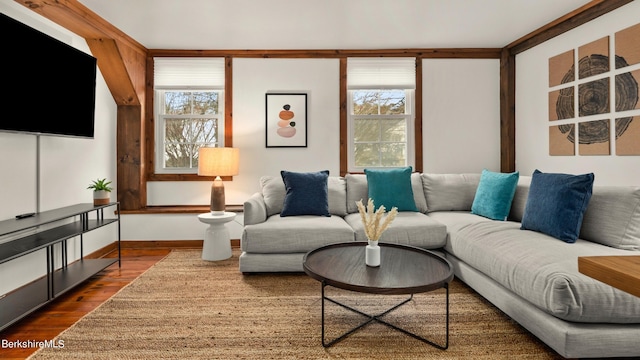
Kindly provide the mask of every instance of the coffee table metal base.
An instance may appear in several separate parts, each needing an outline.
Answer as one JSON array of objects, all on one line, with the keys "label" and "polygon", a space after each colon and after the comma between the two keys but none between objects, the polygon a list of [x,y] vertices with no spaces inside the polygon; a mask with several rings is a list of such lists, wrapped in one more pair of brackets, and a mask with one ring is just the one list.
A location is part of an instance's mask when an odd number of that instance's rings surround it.
[{"label": "coffee table metal base", "polygon": [[[322,307],[321,326],[322,346],[329,347],[339,342],[370,323],[377,322],[403,333],[416,339],[442,350],[447,350],[449,343],[449,291],[448,284],[444,287],[446,291],[446,327],[445,344],[441,345],[409,331],[388,322],[381,318],[412,300],[413,295],[383,312],[375,315],[368,314],[330,298],[325,295],[325,287],[329,286],[323,281],[321,286],[322,300]],[[325,333],[325,300],[368,318],[367,320],[341,335],[329,341],[326,340]]]}]

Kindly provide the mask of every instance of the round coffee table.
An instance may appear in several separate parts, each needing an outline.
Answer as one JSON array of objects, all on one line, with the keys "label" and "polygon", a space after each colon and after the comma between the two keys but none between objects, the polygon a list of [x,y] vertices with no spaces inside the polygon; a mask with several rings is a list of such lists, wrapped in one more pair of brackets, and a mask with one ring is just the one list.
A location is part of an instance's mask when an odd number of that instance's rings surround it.
[{"label": "round coffee table", "polygon": [[[379,243],[381,250],[380,267],[370,267],[365,264],[365,252],[366,242],[349,242],[328,245],[311,251],[304,256],[303,263],[304,271],[311,277],[321,282],[322,310],[322,345],[328,347],[342,340],[357,330],[374,321],[385,325],[443,350],[448,348],[449,328],[449,285],[454,276],[451,264],[443,257],[433,252],[416,247],[387,243]],[[441,345],[385,321],[382,317],[410,301],[414,294],[432,291],[441,288],[446,289],[446,337],[445,344]],[[410,297],[380,314],[370,315],[325,296],[326,286],[364,293],[394,295],[409,293]],[[326,300],[369,318],[365,322],[330,341],[325,341],[325,300]]]}]

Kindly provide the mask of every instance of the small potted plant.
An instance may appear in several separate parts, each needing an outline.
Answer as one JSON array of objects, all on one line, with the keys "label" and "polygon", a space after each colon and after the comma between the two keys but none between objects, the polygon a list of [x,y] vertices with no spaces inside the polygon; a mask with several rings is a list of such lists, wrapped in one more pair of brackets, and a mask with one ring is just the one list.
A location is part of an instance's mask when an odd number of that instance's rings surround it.
[{"label": "small potted plant", "polygon": [[113,187],[110,187],[111,181],[106,181],[106,177],[105,179],[98,179],[93,182],[87,189],[94,189],[93,196],[93,201],[94,205],[104,205],[109,204],[110,200],[110,193]]}]

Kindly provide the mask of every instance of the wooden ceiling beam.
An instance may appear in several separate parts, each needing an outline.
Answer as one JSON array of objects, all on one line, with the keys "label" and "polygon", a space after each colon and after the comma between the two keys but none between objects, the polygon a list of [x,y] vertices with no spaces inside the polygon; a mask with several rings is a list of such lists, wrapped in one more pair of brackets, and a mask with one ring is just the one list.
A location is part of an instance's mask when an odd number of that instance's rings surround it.
[{"label": "wooden ceiling beam", "polygon": [[587,4],[559,18],[536,30],[508,44],[505,48],[509,50],[512,55],[516,55],[542,43],[550,39],[580,26],[596,18],[612,11],[633,1],[634,0],[593,0]]},{"label": "wooden ceiling beam", "polygon": [[500,59],[502,49],[498,48],[441,48],[427,49],[405,48],[403,49],[368,49],[364,50],[354,49],[348,49],[326,50],[323,49],[277,50],[258,49],[254,50],[191,50],[159,49],[150,49],[149,53],[151,57],[187,57],[192,56],[225,57],[230,56],[236,58],[312,58],[316,57],[323,58],[366,57],[377,56],[400,57],[437,58],[491,58]]},{"label": "wooden ceiling beam", "polygon": [[103,38],[98,39],[86,39],[88,45],[94,57],[97,57],[97,64],[109,86],[112,95],[117,105],[142,105],[136,92],[115,40]]}]

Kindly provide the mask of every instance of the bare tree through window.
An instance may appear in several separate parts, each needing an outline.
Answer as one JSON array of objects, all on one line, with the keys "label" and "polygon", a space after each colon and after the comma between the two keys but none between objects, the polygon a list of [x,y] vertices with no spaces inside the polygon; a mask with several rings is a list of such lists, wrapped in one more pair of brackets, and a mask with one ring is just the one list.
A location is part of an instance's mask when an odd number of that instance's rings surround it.
[{"label": "bare tree through window", "polygon": [[218,110],[220,94],[216,91],[162,91],[163,103],[160,117],[163,122],[164,140],[164,168],[196,169],[198,165],[198,149],[203,146],[219,143],[219,114]]},{"label": "bare tree through window", "polygon": [[352,105],[355,167],[382,167],[405,166],[407,162],[407,123],[406,94],[405,90],[354,90],[352,94]]}]

